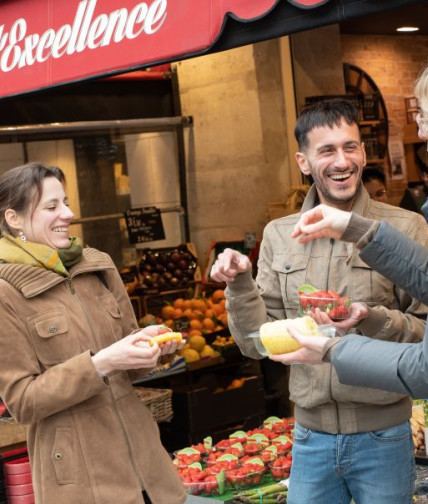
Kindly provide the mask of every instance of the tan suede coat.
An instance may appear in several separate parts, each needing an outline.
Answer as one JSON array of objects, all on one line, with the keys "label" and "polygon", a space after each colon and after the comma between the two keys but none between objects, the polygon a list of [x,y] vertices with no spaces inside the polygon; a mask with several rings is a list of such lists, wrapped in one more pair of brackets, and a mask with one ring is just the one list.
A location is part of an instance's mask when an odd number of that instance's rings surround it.
[{"label": "tan suede coat", "polygon": [[[154,504],[182,504],[186,499],[185,491],[167,453],[161,445],[158,428],[149,411],[137,398],[132,388],[132,373],[113,371],[104,382],[99,376],[91,360],[91,355],[132,332],[137,326],[131,304],[119,275],[109,256],[94,249],[84,249],[82,260],[70,270],[71,276],[68,280],[51,271],[26,265],[0,264],[0,395],[17,421],[28,425],[28,444],[37,504],[139,504],[143,502],[141,492],[144,487]],[[100,279],[96,271],[102,272],[109,288]]]}]

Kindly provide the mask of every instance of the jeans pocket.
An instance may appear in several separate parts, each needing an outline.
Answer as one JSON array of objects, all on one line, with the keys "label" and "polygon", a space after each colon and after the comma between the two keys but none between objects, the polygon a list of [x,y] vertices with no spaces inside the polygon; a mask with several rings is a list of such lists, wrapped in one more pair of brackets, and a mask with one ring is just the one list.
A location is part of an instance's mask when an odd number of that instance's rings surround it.
[{"label": "jeans pocket", "polygon": [[313,432],[309,429],[304,427],[296,423],[295,425],[294,432],[294,443],[299,442],[303,442],[307,441],[310,437],[312,433]]},{"label": "jeans pocket", "polygon": [[397,442],[406,440],[410,439],[411,433],[410,425],[407,421],[403,423],[389,428],[376,431],[369,432],[370,437],[375,441],[380,442]]}]

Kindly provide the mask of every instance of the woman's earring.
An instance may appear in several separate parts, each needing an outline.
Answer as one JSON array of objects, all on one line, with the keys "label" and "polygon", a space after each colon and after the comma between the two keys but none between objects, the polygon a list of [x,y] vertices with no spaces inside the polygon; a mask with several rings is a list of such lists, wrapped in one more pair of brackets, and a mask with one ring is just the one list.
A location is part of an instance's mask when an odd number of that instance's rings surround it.
[{"label": "woman's earring", "polygon": [[26,242],[27,240],[27,238],[22,229],[21,228],[18,232],[18,234],[20,238],[23,242]]}]

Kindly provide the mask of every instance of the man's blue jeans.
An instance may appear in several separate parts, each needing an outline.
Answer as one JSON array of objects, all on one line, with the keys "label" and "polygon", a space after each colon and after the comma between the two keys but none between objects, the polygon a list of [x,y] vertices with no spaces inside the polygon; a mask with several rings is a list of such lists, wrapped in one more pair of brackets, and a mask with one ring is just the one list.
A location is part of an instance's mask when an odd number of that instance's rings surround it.
[{"label": "man's blue jeans", "polygon": [[349,504],[352,497],[357,504],[411,504],[415,478],[414,461],[414,450],[409,421],[399,425],[379,431],[345,435],[333,435],[310,430],[296,424],[294,436],[293,458],[287,504],[307,504],[313,502],[319,504]]}]

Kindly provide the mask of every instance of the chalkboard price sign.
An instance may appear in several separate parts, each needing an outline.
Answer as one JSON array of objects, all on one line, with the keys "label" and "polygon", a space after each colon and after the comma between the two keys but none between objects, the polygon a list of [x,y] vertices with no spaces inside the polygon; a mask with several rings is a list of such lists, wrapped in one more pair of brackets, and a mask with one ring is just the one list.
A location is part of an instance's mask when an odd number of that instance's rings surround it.
[{"label": "chalkboard price sign", "polygon": [[125,218],[128,232],[129,242],[132,244],[142,243],[166,239],[161,216],[160,209],[155,207],[143,207],[145,208],[130,209],[125,212]]},{"label": "chalkboard price sign", "polygon": [[190,327],[190,323],[189,318],[185,316],[186,317],[182,317],[175,319],[174,320],[174,327],[175,331],[181,332],[184,331],[188,331]]}]

